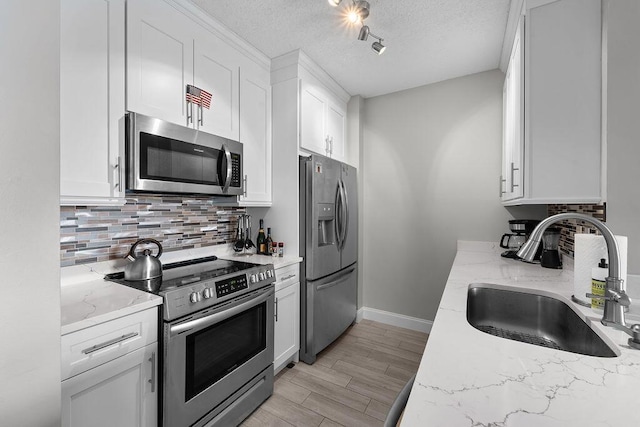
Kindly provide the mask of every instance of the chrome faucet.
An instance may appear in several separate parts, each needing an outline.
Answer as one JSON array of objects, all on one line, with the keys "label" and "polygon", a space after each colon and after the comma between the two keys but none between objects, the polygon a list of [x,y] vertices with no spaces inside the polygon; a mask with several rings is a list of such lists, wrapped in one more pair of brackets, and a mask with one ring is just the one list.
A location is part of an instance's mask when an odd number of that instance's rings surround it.
[{"label": "chrome faucet", "polygon": [[610,326],[623,331],[630,335],[628,343],[632,348],[640,349],[640,324],[628,326],[625,319],[625,308],[631,305],[631,300],[626,293],[624,281],[621,277],[621,265],[618,244],[611,230],[602,222],[588,215],[576,213],[561,213],[542,220],[532,232],[529,239],[517,252],[517,256],[530,263],[535,255],[543,234],[548,227],[557,222],[569,219],[577,219],[591,224],[597,228],[605,239],[609,260],[609,267],[604,297],[587,293],[586,297],[604,299],[604,311],[601,323],[606,326]]}]

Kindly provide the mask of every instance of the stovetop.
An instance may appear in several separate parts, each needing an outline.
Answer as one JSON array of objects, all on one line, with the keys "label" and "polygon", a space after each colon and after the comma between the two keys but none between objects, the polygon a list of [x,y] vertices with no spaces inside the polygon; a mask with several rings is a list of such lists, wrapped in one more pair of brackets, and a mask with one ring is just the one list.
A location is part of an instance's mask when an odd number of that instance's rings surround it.
[{"label": "stovetop", "polygon": [[231,260],[224,260],[211,256],[163,265],[163,272],[161,277],[154,279],[135,281],[125,280],[123,271],[106,275],[104,279],[143,291],[155,294],[163,297],[164,311],[164,320],[171,320],[215,305],[268,285],[272,285],[275,281],[275,271],[272,264],[263,265]]}]

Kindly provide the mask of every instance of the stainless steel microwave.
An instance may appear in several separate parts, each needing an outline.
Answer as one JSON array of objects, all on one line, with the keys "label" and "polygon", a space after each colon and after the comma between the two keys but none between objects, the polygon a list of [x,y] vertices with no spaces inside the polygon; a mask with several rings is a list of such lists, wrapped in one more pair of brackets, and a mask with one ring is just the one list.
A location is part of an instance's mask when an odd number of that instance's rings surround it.
[{"label": "stainless steel microwave", "polygon": [[127,192],[138,192],[226,195],[232,196],[242,194],[243,145],[239,142],[133,112],[128,112],[126,118],[126,160]]}]

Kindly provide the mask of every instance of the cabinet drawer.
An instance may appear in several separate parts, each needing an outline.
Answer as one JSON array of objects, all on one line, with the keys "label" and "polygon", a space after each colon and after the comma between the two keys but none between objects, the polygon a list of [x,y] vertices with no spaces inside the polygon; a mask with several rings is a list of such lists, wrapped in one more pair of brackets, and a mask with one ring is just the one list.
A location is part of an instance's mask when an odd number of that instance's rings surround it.
[{"label": "cabinet drawer", "polygon": [[276,275],[275,290],[276,292],[289,286],[299,281],[299,264],[297,263],[285,267],[279,268],[275,270]]},{"label": "cabinet drawer", "polygon": [[157,308],[152,308],[62,336],[61,341],[61,379],[64,380],[74,376],[157,341]]}]

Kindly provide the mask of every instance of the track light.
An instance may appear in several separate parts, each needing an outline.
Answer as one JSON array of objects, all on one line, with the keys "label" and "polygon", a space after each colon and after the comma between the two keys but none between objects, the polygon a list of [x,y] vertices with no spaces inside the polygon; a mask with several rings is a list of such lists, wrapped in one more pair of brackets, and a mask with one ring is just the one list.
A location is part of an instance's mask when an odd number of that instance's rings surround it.
[{"label": "track light", "polygon": [[381,41],[377,41],[372,44],[372,49],[379,55],[381,55],[386,50],[386,46],[385,46],[381,43],[382,39],[379,40]]},{"label": "track light", "polygon": [[[358,40],[362,41],[366,41],[370,35],[378,40],[372,44],[372,49],[379,55],[381,55],[387,47],[382,44],[383,39],[370,32],[369,26],[364,25],[363,21],[370,15],[370,5],[368,1],[360,0],[352,0],[350,5],[346,6],[344,13],[347,21],[353,24],[360,22],[362,25],[358,35]],[[335,7],[341,4],[342,0],[328,0],[329,4]]]},{"label": "track light", "polygon": [[364,25],[363,25],[360,31],[358,36],[358,40],[362,41],[366,41],[369,35],[370,31],[368,26]]}]

